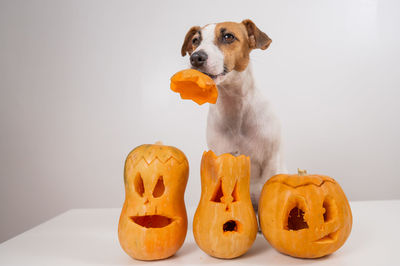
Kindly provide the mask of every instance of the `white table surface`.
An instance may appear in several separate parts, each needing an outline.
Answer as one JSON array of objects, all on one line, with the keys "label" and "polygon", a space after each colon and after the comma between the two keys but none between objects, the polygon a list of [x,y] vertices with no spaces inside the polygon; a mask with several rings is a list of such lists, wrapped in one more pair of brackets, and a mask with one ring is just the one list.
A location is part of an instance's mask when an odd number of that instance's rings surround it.
[{"label": "white table surface", "polygon": [[344,246],[332,255],[319,259],[297,259],[279,253],[271,247],[262,235],[258,235],[254,244],[248,252],[241,257],[231,260],[223,260],[210,257],[199,249],[194,241],[191,229],[191,222],[194,212],[194,208],[188,208],[189,222],[189,230],[184,245],[173,257],[162,261],[150,262],[137,261],[131,258],[120,248],[117,236],[117,229],[120,209],[74,209],[66,212],[12,239],[0,244],[0,265],[50,265],[54,266],[67,265],[133,265],[144,264],[149,265],[184,264],[213,264],[217,265],[230,264],[247,265],[252,264],[275,265],[361,265],[400,265],[400,255],[396,253],[400,251],[400,199],[391,201],[372,201],[350,202],[354,218],[352,233]]}]

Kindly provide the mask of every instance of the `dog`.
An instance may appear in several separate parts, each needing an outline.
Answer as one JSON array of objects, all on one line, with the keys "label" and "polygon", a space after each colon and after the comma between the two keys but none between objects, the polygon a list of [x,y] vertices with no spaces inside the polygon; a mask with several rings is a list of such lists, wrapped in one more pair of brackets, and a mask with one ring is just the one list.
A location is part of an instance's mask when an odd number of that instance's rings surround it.
[{"label": "dog", "polygon": [[225,153],[230,153],[236,156],[242,154],[249,156],[251,163],[250,193],[253,206],[256,212],[258,211],[258,201],[264,183],[273,175],[286,172],[283,161],[280,129],[280,125],[269,104],[262,96],[255,86],[250,63],[250,52],[254,49],[266,50],[273,41],[250,20],[246,19],[240,23],[228,22],[209,24],[203,27],[195,26],[190,29],[185,36],[181,51],[182,57],[189,53],[191,67],[208,75],[213,79],[218,89],[218,98],[215,105],[210,105],[207,120],[207,146],[218,155]]}]

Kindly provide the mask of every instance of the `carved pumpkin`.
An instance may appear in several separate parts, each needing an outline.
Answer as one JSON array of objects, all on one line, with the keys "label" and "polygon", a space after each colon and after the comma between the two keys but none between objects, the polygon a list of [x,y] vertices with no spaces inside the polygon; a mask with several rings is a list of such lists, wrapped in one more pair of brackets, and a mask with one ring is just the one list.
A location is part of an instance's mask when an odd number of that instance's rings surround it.
[{"label": "carved pumpkin", "polygon": [[197,104],[201,105],[207,102],[215,104],[218,96],[218,91],[216,86],[212,78],[205,74],[199,71],[192,69],[187,69],[176,73],[171,79],[171,84],[170,86],[172,91],[180,93],[182,99],[190,99],[197,103]]},{"label": "carved pumpkin", "polygon": [[203,154],[201,165],[201,198],[194,217],[193,226],[193,231],[195,239],[198,245],[203,251],[212,256],[220,258],[234,258],[243,254],[250,248],[254,241],[258,230],[256,216],[251,202],[249,189],[250,181],[250,161],[249,157],[243,155],[236,157],[230,154],[224,154],[220,156],[216,156],[211,150]]},{"label": "carved pumpkin", "polygon": [[318,258],[334,252],[342,246],[350,234],[352,225],[352,214],[349,204],[345,195],[338,183],[333,179],[327,176],[315,175],[306,175],[306,172],[299,170],[299,175],[277,175],[268,180],[265,184],[261,193],[259,204],[259,216],[261,229],[265,237],[274,248],[281,252],[295,257],[306,258]]},{"label": "carved pumpkin", "polygon": [[124,170],[125,192],[125,200],[119,222],[118,233],[121,246],[125,252],[135,259],[146,260],[155,260],[170,257],[180,248],[184,241],[187,230],[187,216],[184,201],[184,194],[188,177],[188,162],[186,157],[181,151],[174,147],[161,145],[141,145],[133,150],[127,157]]}]

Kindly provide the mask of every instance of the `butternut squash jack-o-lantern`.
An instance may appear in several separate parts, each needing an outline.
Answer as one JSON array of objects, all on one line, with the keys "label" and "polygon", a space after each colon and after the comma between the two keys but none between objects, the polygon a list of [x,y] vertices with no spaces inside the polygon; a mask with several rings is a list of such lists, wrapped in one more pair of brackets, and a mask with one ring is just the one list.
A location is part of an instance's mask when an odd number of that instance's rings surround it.
[{"label": "butternut squash jack-o-lantern", "polygon": [[156,144],[154,145],[142,145],[134,149],[127,157],[124,170],[125,192],[125,200],[120,217],[118,230],[119,240],[123,250],[133,258],[141,260],[154,260],[166,258],[172,256],[182,245],[186,236],[187,228],[187,216],[184,201],[184,194],[188,178],[188,162],[186,157],[178,148]]},{"label": "butternut squash jack-o-lantern", "polygon": [[193,226],[193,231],[195,239],[198,245],[203,251],[212,256],[220,258],[234,258],[243,254],[250,248],[254,241],[258,230],[257,222],[255,213],[251,203],[249,188],[250,184],[250,161],[249,157],[242,155],[236,157],[230,154],[224,154],[220,156],[216,156],[211,150],[203,153],[201,165],[201,198],[194,217]]},{"label": "butternut squash jack-o-lantern", "polygon": [[306,258],[318,258],[333,253],[343,245],[351,232],[352,224],[352,213],[347,198],[338,183],[333,179],[327,176],[315,175],[307,175],[304,170],[299,170],[299,175],[289,175],[283,174],[272,177],[265,184],[262,190],[259,202],[259,216],[261,229],[265,237],[274,248],[281,252],[295,257]]}]

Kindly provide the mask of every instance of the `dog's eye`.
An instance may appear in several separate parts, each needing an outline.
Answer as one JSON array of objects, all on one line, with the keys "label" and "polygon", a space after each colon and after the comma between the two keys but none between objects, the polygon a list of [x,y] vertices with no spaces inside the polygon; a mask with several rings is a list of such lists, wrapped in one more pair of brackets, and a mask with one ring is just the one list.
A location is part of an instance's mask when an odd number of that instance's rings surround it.
[{"label": "dog's eye", "polygon": [[227,33],[228,34],[224,34],[223,37],[223,41],[226,43],[231,43],[235,40],[235,36],[233,34]]},{"label": "dog's eye", "polygon": [[195,37],[197,38],[193,38],[192,40],[192,44],[197,45],[198,45],[200,41],[199,42],[199,38]]}]

